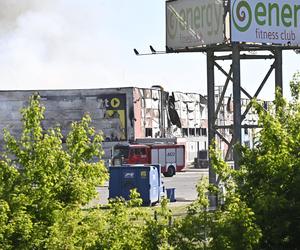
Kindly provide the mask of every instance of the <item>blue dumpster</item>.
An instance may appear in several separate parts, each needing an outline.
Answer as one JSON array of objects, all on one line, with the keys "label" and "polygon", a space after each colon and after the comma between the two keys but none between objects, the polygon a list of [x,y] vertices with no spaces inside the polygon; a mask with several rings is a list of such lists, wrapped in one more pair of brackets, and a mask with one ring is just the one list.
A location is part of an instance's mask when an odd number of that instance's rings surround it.
[{"label": "blue dumpster", "polygon": [[109,198],[123,197],[125,200],[129,200],[130,196],[130,190],[136,188],[140,194],[143,201],[143,205],[150,205],[158,202],[160,197],[161,192],[160,187],[161,182],[158,169],[156,166],[122,166],[118,167],[109,167],[110,178],[109,181]]}]

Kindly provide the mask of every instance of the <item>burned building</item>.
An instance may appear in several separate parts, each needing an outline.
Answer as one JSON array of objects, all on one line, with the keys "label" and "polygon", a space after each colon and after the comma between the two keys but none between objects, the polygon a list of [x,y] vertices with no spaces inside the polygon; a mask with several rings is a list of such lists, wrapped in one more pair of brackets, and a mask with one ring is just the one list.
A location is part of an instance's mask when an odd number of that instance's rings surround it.
[{"label": "burned building", "polygon": [[66,136],[72,122],[80,120],[85,113],[89,113],[92,119],[92,125],[98,131],[102,131],[104,138],[103,146],[106,160],[110,158],[112,146],[120,142],[128,142],[135,141],[139,139],[152,139],[166,141],[180,141],[186,144],[188,162],[192,162],[197,155],[198,150],[207,149],[207,121],[206,100],[202,95],[193,93],[170,92],[164,91],[162,87],[157,86],[150,88],[138,88],[134,87],[72,90],[51,90],[29,91],[1,91],[0,96],[0,129],[8,128],[14,136],[20,136],[22,127],[20,109],[28,105],[29,97],[35,93],[40,95],[42,104],[46,107],[45,115],[45,119],[42,124],[45,129],[59,125],[61,127],[63,135]]},{"label": "burned building", "polygon": [[[217,114],[216,119],[216,125],[219,135],[216,136],[216,145],[218,149],[222,154],[223,159],[227,161],[233,161],[233,148],[227,143],[232,141],[234,112],[233,107],[233,100],[232,95],[220,97],[224,86],[215,86],[215,103],[220,104]],[[251,103],[253,101],[248,98],[241,98],[241,113],[243,117],[241,133],[241,143],[249,148],[253,148],[259,140],[259,133],[260,129],[258,123],[259,118],[257,113],[255,109]],[[260,100],[258,99],[255,101],[268,112],[274,112],[274,107],[271,101]],[[222,100],[220,103],[220,99]]]}]

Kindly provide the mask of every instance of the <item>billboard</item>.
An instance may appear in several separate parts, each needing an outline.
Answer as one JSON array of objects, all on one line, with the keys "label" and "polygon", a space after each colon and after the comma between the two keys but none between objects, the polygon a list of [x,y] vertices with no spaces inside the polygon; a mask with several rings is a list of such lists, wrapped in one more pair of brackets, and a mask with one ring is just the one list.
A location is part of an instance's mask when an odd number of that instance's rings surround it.
[{"label": "billboard", "polygon": [[222,0],[176,0],[174,1],[166,1],[166,46],[173,49],[180,49],[188,47],[195,47],[220,43],[223,43],[224,37],[224,9]]},{"label": "billboard", "polygon": [[104,94],[99,96],[100,109],[104,111],[104,118],[108,121],[105,121],[108,126],[111,126],[111,128],[108,132],[103,129],[105,136],[105,140],[113,141],[126,140],[127,138],[126,107],[126,94]]},{"label": "billboard", "polygon": [[231,42],[244,42],[265,43],[285,45],[300,45],[300,0],[294,0],[277,1],[271,0],[253,0],[249,1],[241,0],[231,0]]}]

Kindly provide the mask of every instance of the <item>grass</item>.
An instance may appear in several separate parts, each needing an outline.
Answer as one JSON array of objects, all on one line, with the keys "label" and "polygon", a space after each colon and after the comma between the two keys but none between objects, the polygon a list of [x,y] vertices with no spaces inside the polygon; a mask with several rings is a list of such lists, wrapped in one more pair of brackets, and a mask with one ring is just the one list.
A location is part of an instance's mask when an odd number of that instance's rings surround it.
[{"label": "grass", "polygon": [[[187,214],[187,211],[189,204],[186,203],[181,205],[173,205],[172,203],[168,203],[168,207],[174,217],[178,218],[183,217]],[[157,206],[144,206],[140,207],[141,210],[147,213],[152,214],[156,211],[158,212],[161,208],[160,204],[155,205]],[[104,211],[110,209],[108,205],[100,205],[100,207],[99,204],[96,206],[91,206],[83,208],[83,210],[87,210],[100,209]]]},{"label": "grass", "polygon": [[[183,217],[187,214],[187,211],[189,204],[175,205],[169,203],[168,206],[168,207],[171,212],[173,216],[174,217],[178,218]],[[145,211],[150,213],[153,214],[154,214],[155,211],[159,211],[161,208],[160,204],[155,205],[157,206],[145,207],[141,207],[141,209],[145,209]]]}]

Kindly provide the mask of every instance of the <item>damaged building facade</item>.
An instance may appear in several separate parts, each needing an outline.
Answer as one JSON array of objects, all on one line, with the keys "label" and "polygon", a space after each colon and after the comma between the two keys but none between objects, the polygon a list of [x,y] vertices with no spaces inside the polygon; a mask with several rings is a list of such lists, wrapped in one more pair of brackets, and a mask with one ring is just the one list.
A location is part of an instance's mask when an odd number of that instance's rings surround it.
[{"label": "damaged building facade", "polygon": [[[229,96],[224,96],[217,114],[216,123],[220,136],[216,136],[216,144],[223,157],[227,161],[233,161],[233,156],[232,147],[229,147],[228,143],[230,143],[232,138],[233,110],[233,99],[231,95]],[[252,149],[259,140],[259,133],[260,129],[258,126],[258,122],[259,118],[256,110],[252,107],[250,98],[241,98],[241,114],[245,116],[242,122],[241,137],[241,141],[243,145],[248,147]],[[256,99],[257,103],[261,105],[267,112],[274,112],[274,107],[272,103],[273,102]],[[216,86],[215,91],[215,103],[219,103],[223,89],[223,86]]]},{"label": "damaged building facade", "polygon": [[[66,136],[72,122],[80,120],[85,113],[89,113],[92,119],[92,125],[98,131],[102,131],[104,139],[103,146],[106,161],[111,157],[111,150],[114,145],[118,143],[127,143],[139,140],[146,139],[157,141],[179,142],[186,144],[187,154],[187,161],[192,162],[197,155],[198,150],[207,150],[207,119],[206,100],[201,94],[174,92],[166,92],[160,86],[149,88],[138,88],[134,87],[116,88],[69,90],[51,90],[29,91],[1,91],[0,96],[0,129],[7,128],[15,136],[20,136],[22,127],[20,109],[28,105],[29,97],[35,93],[40,95],[42,104],[46,107],[44,122],[43,120],[42,126],[46,129],[60,125],[63,135]],[[3,137],[3,133],[1,133],[1,140]]]},{"label": "damaged building facade", "polygon": [[[103,147],[105,153],[104,159],[108,161],[111,157],[113,146],[118,143],[146,142],[179,143],[186,145],[186,161],[191,164],[200,154],[208,150],[207,133],[208,135],[207,101],[205,97],[200,94],[194,93],[172,92],[165,91],[161,86],[154,86],[149,88],[126,87],[120,88],[85,89],[77,90],[51,90],[29,91],[0,91],[0,129],[8,128],[14,136],[20,136],[22,127],[20,109],[28,105],[29,97],[35,93],[40,95],[42,103],[45,107],[45,119],[41,125],[46,129],[59,125],[65,137],[68,132],[72,122],[80,120],[85,113],[89,113],[92,119],[92,126],[98,131],[102,131],[104,140]],[[216,119],[216,126],[224,126],[218,131],[226,141],[230,142],[232,135],[233,108],[232,97],[224,97]],[[242,143],[250,147],[254,145],[259,130],[255,128],[242,129]],[[216,136],[217,147],[223,154],[224,159],[232,161],[232,150],[228,149],[228,143]],[[250,109],[244,120],[243,124],[257,125],[258,117],[254,110]],[[242,99],[242,112],[247,109],[250,99]],[[220,91],[216,91],[216,104],[220,96]],[[262,101],[261,104],[267,109],[268,103]],[[1,140],[4,135],[1,133]]]}]

